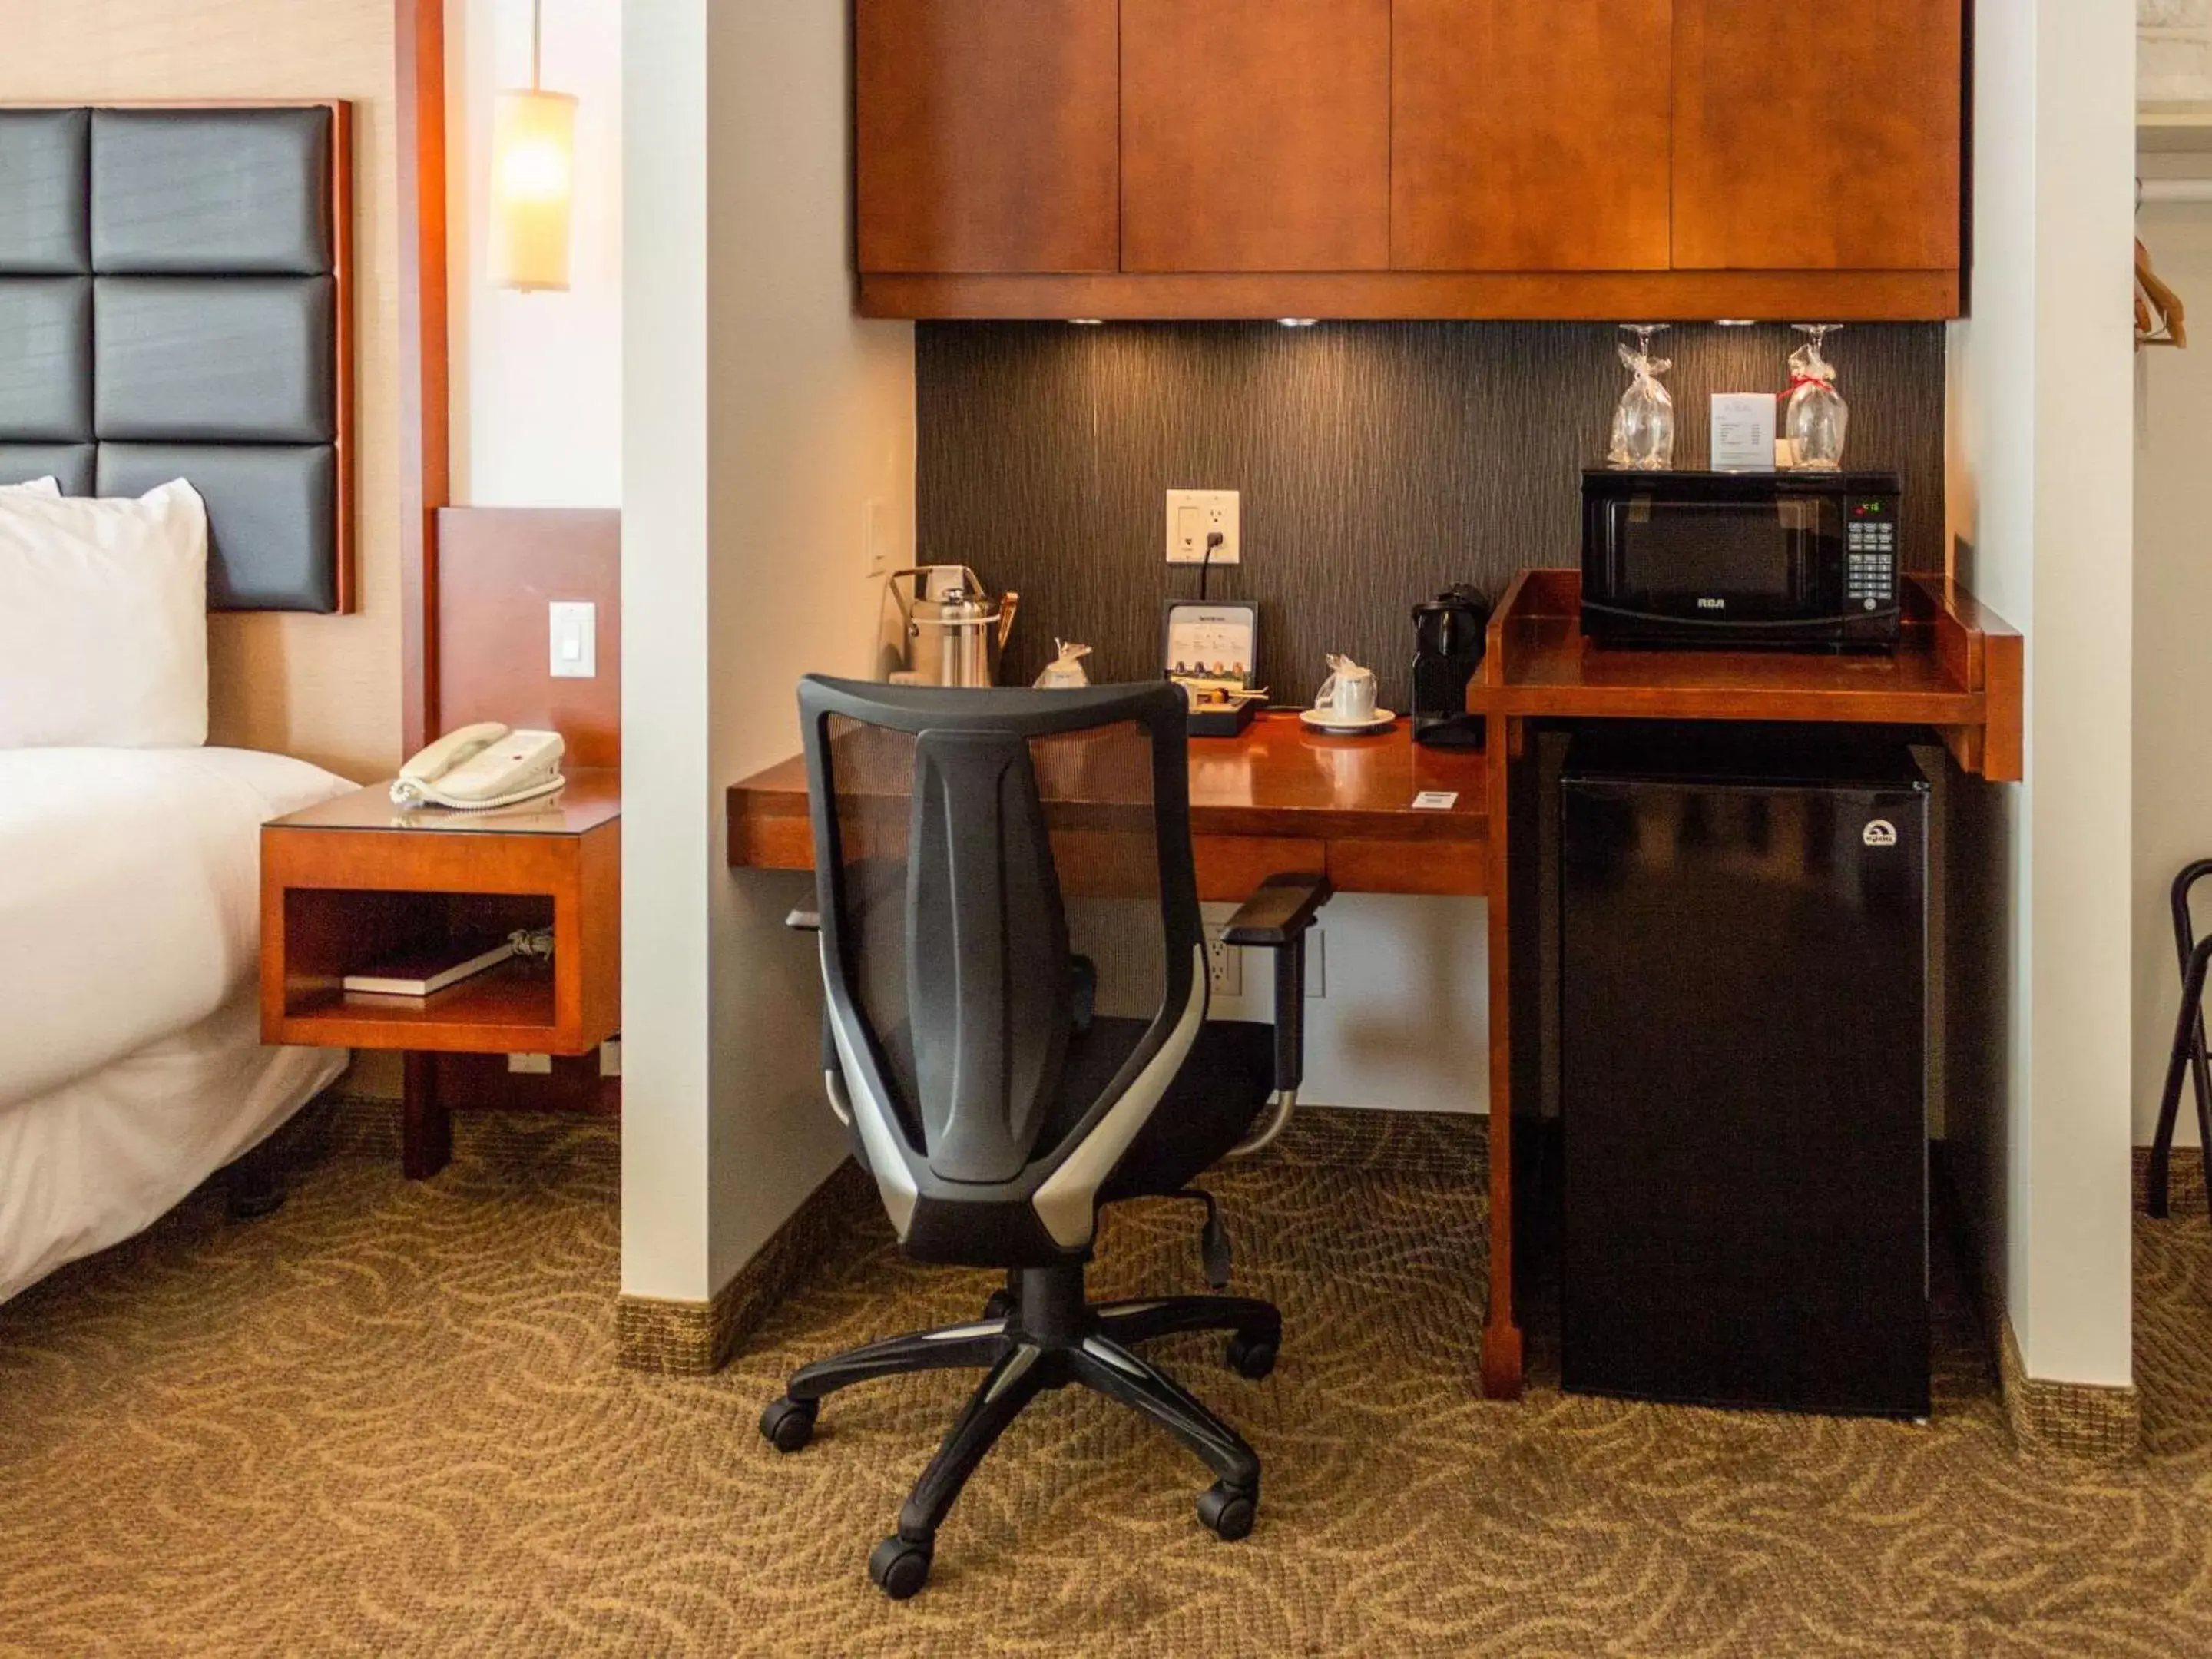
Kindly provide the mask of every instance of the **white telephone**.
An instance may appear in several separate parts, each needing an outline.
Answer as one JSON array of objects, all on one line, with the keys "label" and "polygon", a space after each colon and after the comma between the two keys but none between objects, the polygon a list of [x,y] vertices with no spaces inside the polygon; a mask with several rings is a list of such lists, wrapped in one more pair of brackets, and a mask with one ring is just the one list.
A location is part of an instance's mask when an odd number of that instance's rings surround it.
[{"label": "white telephone", "polygon": [[511,729],[495,721],[462,726],[428,746],[403,766],[390,791],[392,801],[404,807],[434,805],[461,811],[483,811],[513,805],[552,793],[564,785],[558,764],[564,751],[563,739],[555,732]]}]

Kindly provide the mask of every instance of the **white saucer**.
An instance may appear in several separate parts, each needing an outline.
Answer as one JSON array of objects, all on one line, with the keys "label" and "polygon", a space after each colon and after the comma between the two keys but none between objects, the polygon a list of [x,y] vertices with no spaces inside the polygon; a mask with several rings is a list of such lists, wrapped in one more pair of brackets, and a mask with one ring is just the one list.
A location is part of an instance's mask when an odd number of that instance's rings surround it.
[{"label": "white saucer", "polygon": [[1378,708],[1370,718],[1363,721],[1345,721],[1330,711],[1315,708],[1302,710],[1299,716],[1303,723],[1310,729],[1334,735],[1357,735],[1379,731],[1392,726],[1397,717],[1393,711]]}]

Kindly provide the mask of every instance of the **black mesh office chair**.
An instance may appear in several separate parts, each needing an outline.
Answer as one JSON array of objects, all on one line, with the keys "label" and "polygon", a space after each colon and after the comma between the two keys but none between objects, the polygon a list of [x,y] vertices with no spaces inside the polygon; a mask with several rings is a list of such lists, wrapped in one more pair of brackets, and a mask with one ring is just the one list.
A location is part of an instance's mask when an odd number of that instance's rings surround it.
[{"label": "black mesh office chair", "polygon": [[[1180,1193],[1201,1170],[1280,1125],[1301,1080],[1304,934],[1330,890],[1322,877],[1276,878],[1238,913],[1225,937],[1277,951],[1275,1024],[1207,1020],[1208,971],[1190,843],[1184,698],[1168,684],[1040,691],[909,688],[809,678],[799,687],[817,868],[818,925],[825,994],[824,1080],[908,1254],[927,1261],[1006,1268],[1009,1279],[976,1321],[892,1339],[803,1367],[762,1416],[761,1432],[786,1453],[806,1445],[823,1397],[853,1383],[914,1370],[975,1367],[987,1373],[869,1563],[871,1578],[895,1599],[927,1583],[938,1529],[981,1457],[1036,1393],[1076,1382],[1112,1397],[1166,1428],[1218,1476],[1198,1502],[1199,1518],[1225,1540],[1249,1532],[1259,1494],[1260,1463],[1250,1446],[1131,1346],[1175,1331],[1227,1330],[1229,1363],[1255,1378],[1273,1367],[1280,1314],[1257,1298],[1194,1295],[1089,1306],[1083,1282],[1102,1203]],[[1113,957],[1097,963],[1071,951],[1070,908],[1116,918]],[[1207,1278],[1227,1282],[1226,1237],[1207,1198]],[[1103,979],[1109,1001],[1144,1009],[1142,1018],[1098,1012]]]}]

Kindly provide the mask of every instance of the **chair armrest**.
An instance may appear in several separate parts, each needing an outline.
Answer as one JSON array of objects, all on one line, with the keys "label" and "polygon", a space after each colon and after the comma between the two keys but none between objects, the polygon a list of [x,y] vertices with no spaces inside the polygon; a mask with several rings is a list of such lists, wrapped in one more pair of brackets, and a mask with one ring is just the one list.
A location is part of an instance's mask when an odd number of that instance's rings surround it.
[{"label": "chair armrest", "polygon": [[811,908],[798,908],[789,912],[785,920],[786,927],[793,931],[819,933],[821,927],[821,918],[818,911]]},{"label": "chair armrest", "polygon": [[1285,873],[1269,877],[1238,909],[1222,930],[1223,943],[1235,946],[1279,947],[1296,941],[1313,922],[1319,908],[1333,896],[1333,887],[1325,875]]}]

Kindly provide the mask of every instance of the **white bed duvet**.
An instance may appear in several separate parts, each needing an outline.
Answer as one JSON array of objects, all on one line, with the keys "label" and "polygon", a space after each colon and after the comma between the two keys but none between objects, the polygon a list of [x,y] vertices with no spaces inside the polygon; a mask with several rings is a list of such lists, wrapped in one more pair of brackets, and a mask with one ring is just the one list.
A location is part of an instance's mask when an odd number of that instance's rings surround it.
[{"label": "white bed duvet", "polygon": [[0,1302],[64,1262],[129,1237],[178,1202],[214,1170],[257,1144],[343,1069],[343,1051],[263,1047],[258,1037],[258,827],[264,821],[343,793],[353,786],[317,767],[276,755],[212,748],[137,750],[52,748],[0,751]]},{"label": "white bed duvet", "polygon": [[52,748],[0,750],[0,1114],[209,1018],[255,974],[258,921],[258,826],[265,820],[342,793],[352,786],[321,769],[283,756],[216,748],[132,750]]}]

